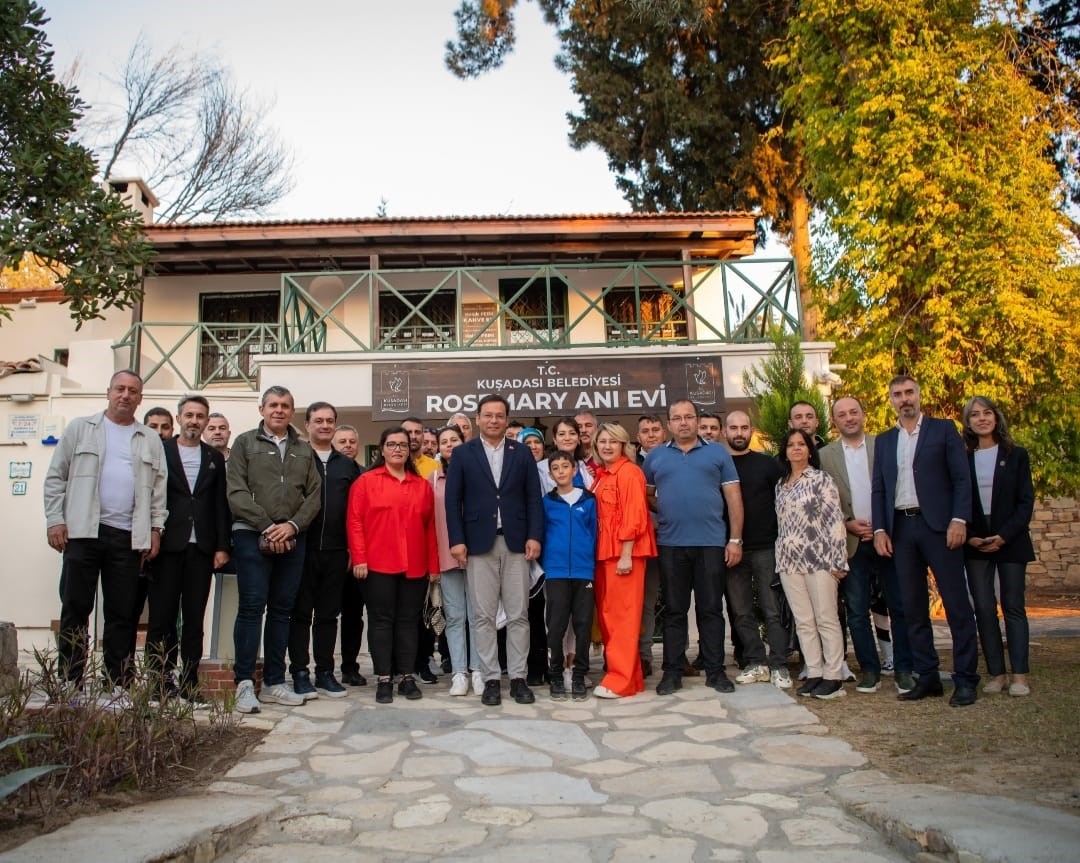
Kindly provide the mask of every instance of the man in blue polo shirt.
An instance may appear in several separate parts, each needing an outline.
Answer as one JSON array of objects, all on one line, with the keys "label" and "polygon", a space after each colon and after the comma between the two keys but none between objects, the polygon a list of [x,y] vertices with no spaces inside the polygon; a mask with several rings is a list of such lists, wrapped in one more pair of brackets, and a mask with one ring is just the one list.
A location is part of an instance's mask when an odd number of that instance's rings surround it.
[{"label": "man in blue polo shirt", "polygon": [[[661,583],[666,605],[663,632],[663,675],[656,692],[666,696],[680,689],[688,637],[688,613],[692,588],[694,593],[701,648],[708,685],[720,692],[733,692],[734,686],[724,672],[724,625],[722,606],[726,583],[726,567],[738,564],[742,556],[743,507],[738,474],[726,447],[708,443],[698,435],[698,416],[695,404],[683,399],[670,404],[668,422],[672,440],[650,451],[643,464],[646,481],[655,493]],[[731,531],[730,537],[723,517],[726,509]]]}]

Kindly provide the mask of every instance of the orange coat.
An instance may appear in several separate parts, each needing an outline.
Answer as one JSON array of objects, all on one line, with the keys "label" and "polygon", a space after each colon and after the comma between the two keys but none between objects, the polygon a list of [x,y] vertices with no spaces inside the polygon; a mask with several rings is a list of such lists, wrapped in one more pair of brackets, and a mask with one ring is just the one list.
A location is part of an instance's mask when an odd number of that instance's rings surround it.
[{"label": "orange coat", "polygon": [[597,500],[598,524],[596,560],[616,559],[622,555],[622,543],[628,540],[634,540],[632,556],[636,558],[656,557],[657,553],[654,529],[646,503],[645,478],[640,468],[623,456],[610,467],[604,466],[597,471],[597,478],[592,490]]}]

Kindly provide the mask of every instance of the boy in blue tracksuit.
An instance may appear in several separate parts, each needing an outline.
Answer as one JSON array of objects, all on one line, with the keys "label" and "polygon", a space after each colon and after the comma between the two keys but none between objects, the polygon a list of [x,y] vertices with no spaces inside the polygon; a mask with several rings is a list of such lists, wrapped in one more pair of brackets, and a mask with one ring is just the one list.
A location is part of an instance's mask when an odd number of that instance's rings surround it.
[{"label": "boy in blue tracksuit", "polygon": [[546,620],[550,658],[550,695],[553,700],[566,701],[567,694],[563,677],[564,659],[563,642],[568,623],[572,624],[575,640],[571,691],[574,701],[586,699],[585,676],[589,669],[589,652],[594,603],[593,582],[597,533],[596,498],[589,492],[574,485],[577,465],[569,454],[558,452],[549,457],[548,468],[557,487],[544,497],[545,530],[541,563],[545,573]]}]

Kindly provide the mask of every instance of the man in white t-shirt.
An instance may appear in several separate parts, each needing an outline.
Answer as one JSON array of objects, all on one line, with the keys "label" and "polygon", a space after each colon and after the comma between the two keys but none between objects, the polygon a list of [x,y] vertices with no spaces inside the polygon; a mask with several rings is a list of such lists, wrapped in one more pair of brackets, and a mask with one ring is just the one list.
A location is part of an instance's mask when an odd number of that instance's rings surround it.
[{"label": "man in white t-shirt", "polygon": [[131,370],[114,373],[107,392],[108,407],[101,413],[71,420],[54,454],[43,485],[48,543],[64,556],[60,589],[62,606],[58,649],[60,672],[69,681],[81,683],[85,667],[88,623],[95,601],[99,576],[102,588],[104,670],[108,684],[122,686],[130,675],[130,647],[137,622],[137,583],[141,566],[158,554],[166,514],[166,466],[160,436],[134,419],[142,398],[143,380]]}]

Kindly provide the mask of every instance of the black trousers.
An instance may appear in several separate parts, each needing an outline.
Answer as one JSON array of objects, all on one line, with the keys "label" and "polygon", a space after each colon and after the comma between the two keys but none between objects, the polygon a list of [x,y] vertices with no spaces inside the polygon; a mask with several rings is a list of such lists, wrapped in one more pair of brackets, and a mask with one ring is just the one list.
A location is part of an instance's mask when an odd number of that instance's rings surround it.
[{"label": "black trousers", "polygon": [[365,587],[365,595],[369,616],[369,646],[376,676],[388,677],[395,673],[414,674],[417,648],[417,621],[421,613],[427,590],[428,578],[406,578],[404,574],[387,574],[369,571]]},{"label": "black trousers", "polygon": [[341,651],[341,673],[359,672],[358,658],[361,648],[364,630],[365,581],[353,577],[351,572],[347,572],[343,582],[341,598],[340,633]]},{"label": "black trousers", "polygon": [[130,648],[141,609],[136,607],[142,553],[131,549],[131,532],[101,525],[97,539],[70,539],[65,550],[60,590],[61,612],[58,654],[61,675],[72,681],[81,681],[85,670],[89,619],[94,607],[99,576],[101,581],[104,624],[102,638],[105,673],[108,681],[114,685],[125,683],[130,675]]},{"label": "black trousers", "polygon": [[[548,673],[548,648],[549,644],[546,623],[545,602],[545,590],[538,590],[535,596],[529,597],[528,612],[530,628],[530,645],[527,661],[527,675],[541,677]],[[566,624],[564,623],[562,632],[565,632]]]},{"label": "black trousers", "polygon": [[349,554],[347,549],[318,551],[309,545],[305,558],[303,571],[290,622],[289,646],[290,673],[309,670],[309,642],[314,656],[316,674],[333,672],[334,667],[334,651],[337,640],[338,618],[342,608],[343,585],[347,577],[354,580],[349,572]]},{"label": "black trousers", "polygon": [[545,580],[546,605],[547,647],[550,652],[550,674],[552,680],[561,680],[565,663],[563,640],[568,625],[572,623],[575,642],[575,653],[572,672],[575,679],[582,677],[588,672],[592,622],[595,601],[593,583],[586,579],[549,579]]},{"label": "black trousers", "polygon": [[682,674],[688,639],[688,614],[692,589],[694,597],[701,649],[706,674],[723,671],[725,626],[723,611],[723,598],[726,586],[725,547],[689,547],[659,546],[662,588],[666,604],[664,618],[663,669],[665,673]]},{"label": "black trousers", "polygon": [[[195,543],[189,543],[184,551],[163,553],[156,559],[148,582],[149,620],[146,647],[148,665],[155,673],[169,672],[175,664],[178,644],[182,662],[181,689],[187,691],[197,686],[199,665],[202,656],[203,638],[203,620],[211,586],[213,556],[200,551]],[[181,619],[181,627],[178,639],[177,623],[178,613]]]}]

